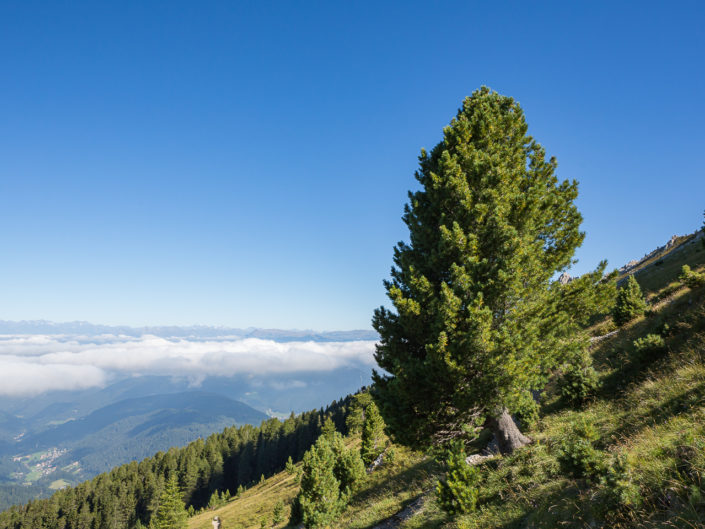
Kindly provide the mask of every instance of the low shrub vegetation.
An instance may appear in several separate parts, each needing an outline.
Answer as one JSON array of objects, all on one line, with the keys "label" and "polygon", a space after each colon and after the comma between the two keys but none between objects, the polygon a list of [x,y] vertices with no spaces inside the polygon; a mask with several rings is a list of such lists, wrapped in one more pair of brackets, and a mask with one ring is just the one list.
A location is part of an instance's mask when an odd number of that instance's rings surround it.
[{"label": "low shrub vegetation", "polygon": [[618,326],[622,326],[639,316],[643,315],[647,307],[645,300],[640,287],[633,275],[629,275],[626,284],[618,291],[615,306],[613,310],[613,320]]},{"label": "low shrub vegetation", "polygon": [[682,268],[681,274],[679,278],[681,281],[689,287],[694,289],[705,285],[705,273],[701,272],[694,272],[688,265],[684,265]]}]

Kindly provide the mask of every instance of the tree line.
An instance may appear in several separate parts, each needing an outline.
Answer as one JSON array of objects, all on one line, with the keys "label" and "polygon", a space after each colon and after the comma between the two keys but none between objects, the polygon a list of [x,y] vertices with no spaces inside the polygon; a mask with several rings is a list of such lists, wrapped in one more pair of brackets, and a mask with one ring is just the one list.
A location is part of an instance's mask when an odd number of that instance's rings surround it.
[{"label": "tree line", "polygon": [[76,486],[57,491],[50,498],[30,501],[22,505],[14,506],[0,514],[0,529],[19,529],[33,527],[64,529],[120,529],[147,526],[159,507],[159,501],[169,481],[177,481],[184,505],[195,510],[206,507],[214,493],[231,494],[283,469],[289,458],[298,462],[320,435],[327,418],[339,432],[347,432],[346,418],[352,397],[347,397],[324,408],[290,416],[284,421],[274,418],[265,421],[258,427],[248,425],[227,428],[204,439],[199,439],[181,448],[172,448],[138,462],[134,461],[120,466]]}]

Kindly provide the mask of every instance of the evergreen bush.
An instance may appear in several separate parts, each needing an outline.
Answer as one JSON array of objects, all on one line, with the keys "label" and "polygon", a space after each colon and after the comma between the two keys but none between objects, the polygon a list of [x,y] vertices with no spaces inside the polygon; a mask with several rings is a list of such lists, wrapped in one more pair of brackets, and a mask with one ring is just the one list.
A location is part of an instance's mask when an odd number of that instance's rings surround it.
[{"label": "evergreen bush", "polygon": [[599,438],[599,433],[593,424],[583,420],[574,425],[572,433],[562,445],[558,459],[564,472],[577,478],[586,478],[597,481],[604,473],[607,467],[603,452],[597,449],[594,444]]},{"label": "evergreen bush", "polygon": [[689,287],[693,289],[705,285],[705,273],[699,273],[695,272],[687,265],[683,265],[681,273],[679,279]]},{"label": "evergreen bush", "polygon": [[306,528],[324,527],[329,525],[346,507],[353,492],[365,475],[364,465],[357,451],[347,449],[341,435],[336,432],[328,432],[321,435],[311,449],[305,453],[302,464],[301,487],[292,509],[290,524],[303,522]]},{"label": "evergreen bush", "polygon": [[585,353],[576,358],[575,362],[564,367],[560,381],[560,391],[561,395],[566,401],[572,405],[577,406],[584,404],[590,397],[594,396],[601,385],[598,374],[592,365],[592,358],[589,354]]},{"label": "evergreen bush", "polygon": [[666,351],[666,346],[663,336],[656,334],[647,334],[647,335],[637,339],[632,343],[636,352],[641,358],[645,358]]},{"label": "evergreen bush", "polygon": [[365,418],[362,430],[362,441],[360,451],[361,458],[365,465],[369,465],[383,452],[382,441],[384,423],[374,402],[370,402],[365,409]]},{"label": "evergreen bush", "polygon": [[478,486],[481,478],[479,468],[466,464],[466,454],[462,442],[456,440],[446,454],[445,462],[446,470],[446,478],[438,482],[436,490],[439,507],[450,515],[469,513],[475,510],[479,494]]},{"label": "evergreen bush", "polygon": [[631,469],[626,457],[622,455],[616,455],[611,462],[606,468],[600,482],[602,488],[607,501],[605,506],[610,510],[613,506],[637,508],[642,503],[643,499],[638,486],[633,482],[632,477]]},{"label": "evergreen bush", "polygon": [[296,468],[291,457],[292,456],[289,456],[285,465],[285,469],[288,474],[293,475],[296,473]]},{"label": "evergreen bush", "polygon": [[273,510],[273,514],[272,521],[273,525],[278,525],[284,521],[284,505],[282,501],[278,501],[275,505]]},{"label": "evergreen bush", "polygon": [[613,320],[618,326],[622,326],[645,312],[646,308],[646,303],[640,287],[633,275],[630,275],[625,286],[620,289],[617,294],[616,303],[613,312]]}]

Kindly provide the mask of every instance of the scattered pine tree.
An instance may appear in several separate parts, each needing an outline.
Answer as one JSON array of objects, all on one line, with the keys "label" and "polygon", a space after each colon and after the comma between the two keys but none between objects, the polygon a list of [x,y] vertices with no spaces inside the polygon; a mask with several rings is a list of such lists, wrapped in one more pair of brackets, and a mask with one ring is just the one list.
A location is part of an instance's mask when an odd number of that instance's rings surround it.
[{"label": "scattered pine tree", "polygon": [[347,498],[341,493],[339,480],[334,475],[335,455],[326,437],[321,436],[316,443],[305,455],[303,461],[303,472],[301,480],[301,488],[298,498],[301,509],[302,520],[306,528],[325,527],[338,517],[347,504]]},{"label": "scattered pine tree", "polygon": [[336,427],[334,423],[330,417],[327,417],[324,422],[322,427],[321,434],[326,437],[330,438],[337,432]]},{"label": "scattered pine tree", "polygon": [[445,479],[439,481],[436,489],[439,506],[446,512],[451,515],[467,513],[475,510],[479,494],[478,485],[480,481],[480,472],[477,467],[466,464],[466,455],[464,447],[460,441],[456,440],[447,451],[445,460],[446,472]]},{"label": "scattered pine tree", "polygon": [[354,491],[365,476],[364,465],[357,451],[346,448],[343,438],[338,432],[328,435],[321,435],[311,449],[305,454],[303,459],[300,491],[292,507],[290,525],[303,522],[306,528],[324,527],[330,524],[346,507]]},{"label": "scattered pine tree", "polygon": [[284,521],[284,505],[282,501],[278,501],[275,505],[273,510],[273,514],[272,521],[273,525],[278,525]]},{"label": "scattered pine tree", "polygon": [[622,288],[618,290],[615,305],[613,312],[613,320],[618,326],[622,326],[645,312],[646,308],[646,303],[640,287],[633,275],[629,275],[626,284]]},{"label": "scattered pine tree", "polygon": [[373,402],[372,397],[369,391],[362,391],[355,395],[354,395],[351,403],[349,407],[346,419],[346,427],[349,434],[356,434],[361,432],[365,419],[365,410],[369,404]]},{"label": "scattered pine tree", "polygon": [[365,409],[365,418],[362,430],[362,440],[360,452],[363,461],[365,465],[369,465],[379,456],[382,451],[382,446],[381,442],[383,434],[384,423],[374,402],[370,402]]},{"label": "scattered pine tree", "polygon": [[188,514],[185,508],[185,504],[181,498],[181,494],[176,477],[174,475],[168,480],[159,501],[159,506],[155,515],[150,525],[153,529],[187,529],[188,523]]},{"label": "scattered pine tree", "polygon": [[288,474],[292,475],[296,473],[296,468],[291,457],[292,456],[289,456],[286,463],[285,468],[285,469]]}]

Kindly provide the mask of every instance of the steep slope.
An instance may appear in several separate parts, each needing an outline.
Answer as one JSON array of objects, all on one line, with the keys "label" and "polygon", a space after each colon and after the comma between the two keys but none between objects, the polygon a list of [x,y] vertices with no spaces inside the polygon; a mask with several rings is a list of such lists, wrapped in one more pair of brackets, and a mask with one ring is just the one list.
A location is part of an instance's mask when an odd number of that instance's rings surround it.
[{"label": "steep slope", "polygon": [[234,493],[240,486],[251,486],[262,478],[283,469],[288,458],[299,460],[319,435],[324,419],[331,418],[338,429],[344,429],[347,406],[349,402],[345,399],[331,404],[325,409],[315,410],[290,417],[283,421],[273,418],[265,421],[259,426],[228,427],[221,432],[193,442],[182,448],[171,448],[143,460],[122,465],[77,486],[59,490],[48,499],[34,501],[24,506],[17,506],[0,513],[0,528],[39,527],[62,527],[69,528],[101,527],[128,528],[147,523],[157,506],[164,483],[172,475],[177,475],[186,503],[197,510],[207,505],[213,493],[227,491]]},{"label": "steep slope", "polygon": [[[389,527],[497,528],[507,529],[570,527],[650,528],[705,527],[705,287],[690,288],[677,279],[679,267],[685,262],[705,273],[705,248],[694,245],[671,255],[668,266],[653,264],[643,270],[650,270],[648,291],[651,302],[647,314],[616,330],[609,317],[589,329],[596,338],[590,351],[602,385],[584,405],[572,405],[562,398],[563,373],[558,372],[541,397],[540,417],[523,428],[535,442],[507,457],[495,456],[480,462],[480,479],[472,485],[478,490],[477,510],[450,518],[440,509],[433,491],[436,480],[443,476],[442,469],[429,456],[392,445],[383,464],[370,475],[334,527],[358,528]],[[110,513],[124,513],[110,523],[116,527],[132,527],[138,519],[144,522],[153,508],[161,480],[172,471],[178,474],[186,502],[196,510],[189,523],[190,529],[209,529],[212,516],[219,515],[228,529],[273,526],[274,507],[281,501],[286,510],[297,489],[295,475],[285,472],[275,473],[290,453],[296,461],[317,435],[323,418],[330,414],[341,432],[345,429],[345,403],[336,403],[333,409],[301,419],[270,420],[257,430],[230,431],[165,454],[158,454],[143,463],[123,466],[71,491],[62,491],[46,503],[36,502],[26,508],[0,514],[0,528],[28,526],[42,519],[77,527],[72,521],[81,505],[97,505],[90,515],[100,526]],[[235,493],[238,484],[250,485],[245,492],[214,509],[208,509],[208,499],[215,491]],[[473,445],[478,452],[489,442],[486,434]],[[134,492],[122,498],[124,488]]]},{"label": "steep slope", "polygon": [[[559,372],[542,397],[540,418],[526,429],[535,443],[509,457],[493,457],[482,462],[477,511],[450,518],[440,509],[434,491],[434,482],[443,476],[442,469],[426,456],[396,446],[397,458],[373,472],[334,527],[357,528],[495,528],[500,529],[613,527],[688,528],[705,527],[705,287],[690,289],[677,279],[683,263],[705,272],[705,250],[701,244],[672,248],[668,255],[660,255],[637,274],[651,300],[649,313],[613,333],[614,327],[608,317],[590,330],[596,336],[608,336],[595,342],[591,352],[602,386],[584,406],[572,406],[561,398],[560,387],[564,383]],[[207,510],[191,518],[189,529],[208,529],[212,517],[217,514],[228,527],[257,528],[264,518],[270,526],[276,501],[289,501],[297,492],[291,476],[282,472],[215,510]],[[586,428],[596,433],[588,450],[575,454],[570,447]],[[575,468],[592,457],[604,467],[594,476]],[[489,441],[485,434],[474,446],[478,451]]]},{"label": "steep slope", "polygon": [[53,463],[59,468],[76,462],[82,470],[80,476],[90,477],[132,459],[141,459],[160,450],[165,450],[172,446],[182,445],[234,424],[258,424],[268,417],[243,403],[205,392],[184,392],[175,394],[155,395],[124,400],[99,409],[80,419],[69,421],[37,434],[25,437],[14,449],[18,454],[31,453],[55,447],[66,452]]}]

